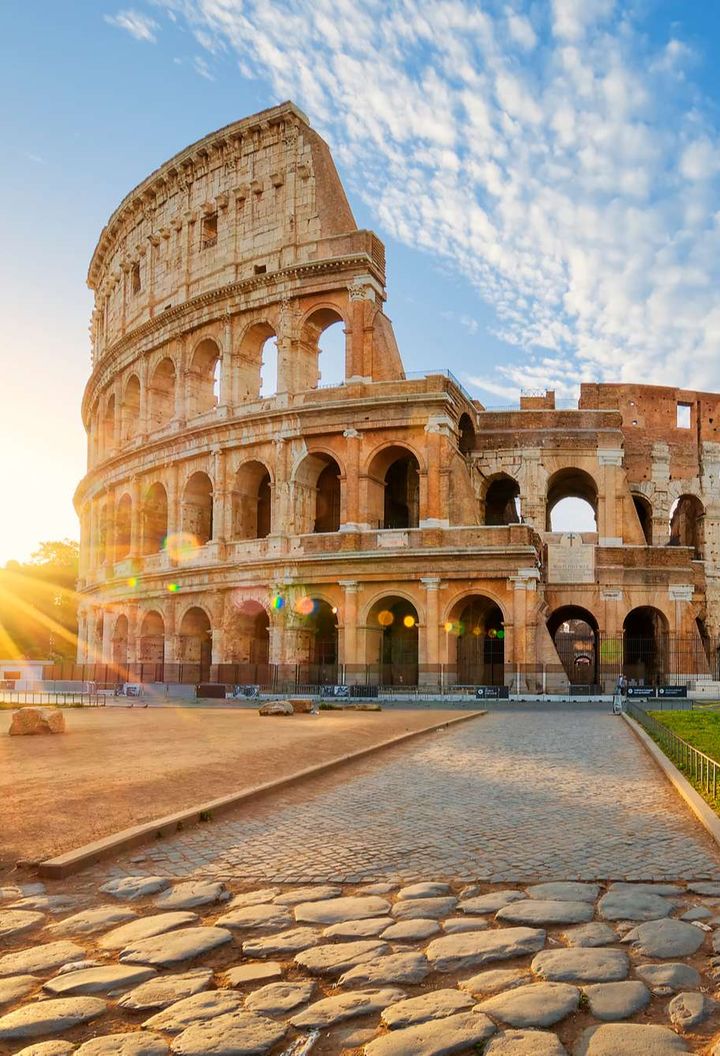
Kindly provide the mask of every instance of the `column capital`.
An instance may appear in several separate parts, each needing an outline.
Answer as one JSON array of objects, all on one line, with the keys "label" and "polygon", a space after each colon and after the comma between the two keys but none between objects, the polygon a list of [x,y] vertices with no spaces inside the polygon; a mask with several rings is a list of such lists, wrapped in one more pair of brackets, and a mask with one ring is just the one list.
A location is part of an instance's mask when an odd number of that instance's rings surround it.
[{"label": "column capital", "polygon": [[435,577],[431,576],[429,577],[421,577],[420,581],[428,591],[436,591],[439,589],[441,581],[440,577]]},{"label": "column capital", "polygon": [[344,589],[346,593],[354,593],[358,592],[359,584],[357,580],[339,580],[338,582],[340,586]]}]

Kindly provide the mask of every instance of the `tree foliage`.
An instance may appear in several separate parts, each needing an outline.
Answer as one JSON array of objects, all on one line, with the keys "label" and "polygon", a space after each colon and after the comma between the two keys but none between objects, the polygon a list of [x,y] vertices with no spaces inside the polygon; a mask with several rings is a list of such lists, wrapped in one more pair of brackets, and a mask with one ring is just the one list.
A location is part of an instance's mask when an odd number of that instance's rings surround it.
[{"label": "tree foliage", "polygon": [[0,654],[3,659],[74,659],[76,654],[78,598],[75,591],[78,569],[79,543],[69,539],[42,542],[28,562],[9,561],[0,571]]}]

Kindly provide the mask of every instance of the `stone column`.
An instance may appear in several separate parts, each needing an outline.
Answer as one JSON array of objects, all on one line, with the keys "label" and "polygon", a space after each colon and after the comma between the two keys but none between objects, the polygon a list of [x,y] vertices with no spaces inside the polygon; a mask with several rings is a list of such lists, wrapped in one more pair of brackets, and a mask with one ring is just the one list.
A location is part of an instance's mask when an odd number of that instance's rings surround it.
[{"label": "stone column", "polygon": [[360,530],[361,523],[359,500],[359,470],[362,436],[356,429],[351,428],[344,431],[346,459],[345,500],[343,505],[341,531],[353,531]]},{"label": "stone column", "polygon": [[440,581],[439,577],[423,577],[421,581],[426,591],[426,595],[425,656],[425,664],[439,671],[439,592]]},{"label": "stone column", "polygon": [[528,597],[530,592],[534,596],[540,572],[535,568],[527,569],[519,569],[516,575],[510,577],[509,584],[513,589],[512,635],[509,641],[507,623],[505,630],[505,666],[512,664],[512,684],[519,693],[528,689],[528,668],[536,662],[535,649],[530,650],[532,636],[529,632],[529,608]]},{"label": "stone column", "polygon": [[225,452],[218,447],[212,450],[213,459],[212,466],[213,492],[213,525],[212,540],[222,544],[225,540],[225,511],[227,504],[226,473],[226,463]]},{"label": "stone column", "polygon": [[168,512],[168,537],[175,534],[181,529],[180,502],[178,479],[178,464],[174,462],[168,466],[165,476],[165,482],[167,494]]},{"label": "stone column", "polygon": [[134,559],[139,558],[142,552],[142,495],[140,478],[135,474],[131,479],[131,514],[130,537],[130,547],[129,558]]},{"label": "stone column", "polygon": [[432,415],[425,428],[426,439],[426,460],[427,464],[426,485],[424,501],[421,493],[420,527],[447,527],[449,523],[446,504],[443,503],[442,470],[443,452],[446,441],[444,438],[452,434],[454,425],[446,415]]},{"label": "stone column", "polygon": [[114,620],[109,610],[103,611],[103,624],[102,651],[101,662],[107,664],[112,663],[112,633]]},{"label": "stone column", "polygon": [[[344,589],[343,622],[343,662],[346,668],[355,669],[360,662],[357,653],[358,589],[358,582],[354,580],[340,580],[339,585]],[[349,680],[354,682],[354,677]]]},{"label": "stone column", "polygon": [[87,612],[85,608],[79,608],[78,613],[77,650],[76,654],[77,662],[81,664],[86,662],[87,652]]},{"label": "stone column", "polygon": [[621,449],[598,449],[598,461],[600,469],[600,492],[598,498],[598,509],[597,522],[599,541],[599,546],[619,546],[623,544],[622,531],[622,523],[618,523],[617,514],[620,505],[619,498],[618,478],[623,462],[623,453]]}]

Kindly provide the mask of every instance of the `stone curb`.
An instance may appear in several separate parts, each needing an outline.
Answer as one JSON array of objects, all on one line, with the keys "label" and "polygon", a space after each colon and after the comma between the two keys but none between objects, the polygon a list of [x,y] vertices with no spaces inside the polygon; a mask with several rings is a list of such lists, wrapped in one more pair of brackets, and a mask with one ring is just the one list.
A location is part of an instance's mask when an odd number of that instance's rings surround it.
[{"label": "stone curb", "polygon": [[315,777],[378,752],[404,743],[417,737],[456,725],[488,714],[483,710],[467,713],[418,730],[411,731],[370,746],[304,769],[294,774],[200,804],[118,832],[41,862],[37,870],[39,876],[56,879],[64,878],[121,851],[130,849],[158,836],[173,835],[181,824],[207,821],[210,817],[259,797]]},{"label": "stone curb", "polygon": [[675,765],[637,722],[624,712],[623,718],[646,749],[665,776],[698,819],[716,844],[720,845],[720,818]]}]

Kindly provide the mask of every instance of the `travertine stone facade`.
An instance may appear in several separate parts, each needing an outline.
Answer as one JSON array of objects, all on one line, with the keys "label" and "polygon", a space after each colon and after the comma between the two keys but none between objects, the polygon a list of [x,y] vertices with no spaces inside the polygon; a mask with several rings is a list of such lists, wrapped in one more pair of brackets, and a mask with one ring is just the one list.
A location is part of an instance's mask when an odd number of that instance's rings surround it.
[{"label": "travertine stone facade", "polygon": [[[221,664],[238,665],[229,680],[255,681],[262,665],[307,666],[306,680],[511,684],[523,688],[612,681],[623,663],[631,677],[662,680],[669,674],[713,675],[713,637],[720,636],[720,439],[720,396],[643,386],[584,385],[577,409],[556,410],[552,393],[522,398],[520,410],[487,411],[443,371],[419,378],[406,376],[387,314],[383,246],[372,232],[358,230],[328,149],[297,108],[287,103],[215,132],[169,160],[126,197],[105,227],[91,263],[93,368],[82,406],[88,437],[88,471],[75,496],[82,524],[80,661],[128,664],[198,665],[198,675],[222,677]],[[550,510],[566,496],[585,499],[596,512],[597,532],[568,537],[551,531]],[[346,338],[344,382],[323,388],[318,343],[326,328],[340,320]],[[277,391],[266,395],[267,365],[274,341],[277,347]]]}]

